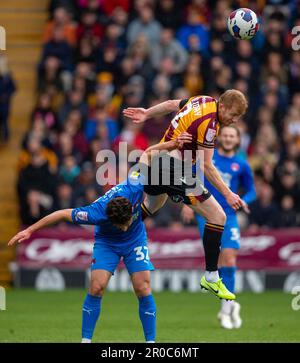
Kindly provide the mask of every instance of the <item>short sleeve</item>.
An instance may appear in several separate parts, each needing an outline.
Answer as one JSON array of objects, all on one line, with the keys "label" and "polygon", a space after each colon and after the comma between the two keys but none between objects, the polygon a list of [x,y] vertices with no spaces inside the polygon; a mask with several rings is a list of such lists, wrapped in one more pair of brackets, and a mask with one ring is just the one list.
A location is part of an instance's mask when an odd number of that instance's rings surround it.
[{"label": "short sleeve", "polygon": [[190,99],[182,99],[179,104],[179,109],[182,109],[189,100]]},{"label": "short sleeve", "polygon": [[73,223],[78,224],[91,225],[95,225],[99,224],[100,220],[101,220],[105,219],[105,215],[103,207],[101,204],[101,197],[100,199],[91,204],[87,206],[76,208],[72,210],[72,217]]},{"label": "short sleeve", "polygon": [[197,144],[203,147],[210,148],[214,148],[215,146],[217,135],[217,129],[211,127],[210,122],[203,122],[199,124],[197,132]]}]

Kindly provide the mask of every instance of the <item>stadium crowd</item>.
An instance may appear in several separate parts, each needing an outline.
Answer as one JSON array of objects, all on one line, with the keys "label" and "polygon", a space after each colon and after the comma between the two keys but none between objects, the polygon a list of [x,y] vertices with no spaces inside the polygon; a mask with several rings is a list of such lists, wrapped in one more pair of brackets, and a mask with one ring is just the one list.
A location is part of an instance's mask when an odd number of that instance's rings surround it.
[{"label": "stadium crowd", "polygon": [[[249,110],[239,125],[241,132],[240,156],[248,157],[255,176],[257,199],[251,206],[251,213],[245,225],[252,229],[300,226],[300,52],[292,49],[293,36],[290,29],[300,24],[300,2],[290,0],[266,1],[146,0],[51,0],[49,7],[49,19],[45,25],[41,58],[37,68],[37,101],[30,117],[30,127],[24,138],[18,165],[18,194],[20,199],[22,224],[30,224],[57,208],[68,208],[89,204],[110,188],[110,183],[101,186],[96,181],[95,174],[101,163],[96,161],[97,152],[108,148],[117,152],[120,141],[126,141],[130,149],[145,149],[149,145],[159,141],[170,120],[170,115],[140,124],[132,124],[121,115],[124,107],[148,107],[170,98],[183,99],[199,94],[206,94],[217,98],[227,88],[236,88],[245,93],[249,101]],[[258,15],[263,25],[252,41],[237,41],[228,33],[226,20],[231,10],[242,6],[252,8]],[[148,221],[148,225],[167,226],[174,229],[184,228],[180,218],[181,205],[168,202],[158,216]]]}]

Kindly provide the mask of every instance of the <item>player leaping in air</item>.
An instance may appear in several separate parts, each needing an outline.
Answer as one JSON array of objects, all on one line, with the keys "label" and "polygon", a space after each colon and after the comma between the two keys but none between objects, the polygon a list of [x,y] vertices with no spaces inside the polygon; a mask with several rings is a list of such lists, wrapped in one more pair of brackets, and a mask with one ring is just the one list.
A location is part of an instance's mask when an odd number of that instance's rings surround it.
[{"label": "player leaping in air", "polygon": [[[192,142],[184,144],[181,150],[173,150],[169,155],[169,167],[158,161],[159,179],[159,185],[151,181],[152,175],[148,181],[148,185],[144,185],[147,197],[142,205],[144,214],[151,215],[163,206],[169,196],[175,201],[181,201],[188,205],[199,215],[203,216],[206,222],[203,237],[203,243],[205,254],[206,271],[200,282],[201,287],[208,290],[220,298],[228,300],[235,300],[235,295],[228,290],[219,277],[218,268],[218,262],[220,251],[220,244],[226,220],[226,215],[223,209],[213,196],[201,185],[194,194],[186,191],[193,185],[194,175],[187,175],[186,170],[192,170],[191,166],[184,169],[184,175],[182,171],[182,163],[190,163],[185,157],[184,150],[191,150],[193,157],[191,162],[195,163],[199,149],[204,155],[204,174],[207,179],[224,197],[229,206],[235,210],[242,208],[248,211],[246,203],[224,183],[220,174],[213,164],[212,159],[217,135],[220,126],[237,122],[246,111],[248,105],[245,97],[239,90],[228,90],[217,100],[208,96],[197,96],[183,100],[169,100],[147,109],[141,108],[128,108],[123,110],[123,114],[137,124],[149,119],[175,112],[177,113],[172,120],[161,141],[164,142],[176,139],[183,131],[192,135]],[[163,180],[169,180],[169,184],[161,182]]]},{"label": "player leaping in air", "polygon": [[[134,290],[139,302],[139,314],[143,329],[146,342],[154,342],[156,334],[156,305],[151,292],[150,281],[150,271],[154,269],[149,257],[146,231],[141,216],[141,206],[144,189],[143,181],[144,177],[136,172],[133,172],[126,181],[114,187],[90,205],[81,208],[59,210],[43,218],[31,226],[17,234],[9,241],[8,245],[12,245],[30,238],[31,234],[43,228],[62,221],[68,221],[77,224],[95,225],[95,240],[91,268],[91,280],[89,290],[84,302],[82,310],[82,342],[91,342],[95,327],[100,314],[102,297],[105,289],[122,256],[131,278]],[[183,132],[178,138],[165,143],[155,145],[150,147],[142,155],[140,161],[146,165],[150,162],[151,152],[155,150],[171,150],[175,148],[181,148],[184,142],[191,142],[191,136]]]},{"label": "player leaping in air", "polygon": [[[247,161],[235,154],[240,144],[240,133],[238,128],[234,125],[230,125],[221,128],[218,139],[218,148],[215,150],[213,158],[214,164],[219,171],[226,184],[236,193],[241,187],[243,191],[242,199],[248,204],[256,199],[256,195],[254,182],[251,169]],[[220,276],[229,290],[234,294],[235,286],[235,276],[237,267],[237,256],[240,245],[240,231],[235,210],[229,206],[222,194],[217,190],[206,180],[205,184],[208,189],[224,209],[227,217],[221,241],[221,251],[219,261],[219,270]],[[226,329],[239,328],[242,324],[242,320],[240,316],[240,304],[234,301],[228,301],[222,300],[221,305],[221,309],[218,315],[221,327]],[[187,222],[191,221],[195,215],[190,208],[184,206],[182,210],[183,219]],[[196,217],[201,236],[203,236],[205,225],[205,219],[198,215]]]}]

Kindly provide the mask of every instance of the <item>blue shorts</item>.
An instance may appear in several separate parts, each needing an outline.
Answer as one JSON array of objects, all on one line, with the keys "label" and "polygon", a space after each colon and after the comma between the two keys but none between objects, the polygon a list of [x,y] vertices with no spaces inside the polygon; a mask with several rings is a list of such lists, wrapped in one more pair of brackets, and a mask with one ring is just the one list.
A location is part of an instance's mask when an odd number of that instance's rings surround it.
[{"label": "blue shorts", "polygon": [[[240,247],[240,231],[237,219],[236,214],[228,214],[227,217],[226,223],[224,227],[224,230],[221,241],[221,249],[228,248],[239,249]],[[203,237],[204,230],[205,224],[206,222],[204,218],[196,214],[196,218],[200,232],[201,237]]]},{"label": "blue shorts", "polygon": [[121,259],[122,259],[130,275],[135,272],[147,270],[151,271],[155,269],[149,258],[149,252],[147,244],[147,240],[142,242],[138,242],[131,244],[124,244],[124,246],[118,244],[114,245],[99,241],[95,242],[93,250],[93,255],[92,259],[91,270],[103,269],[112,273],[113,274],[119,263]]}]

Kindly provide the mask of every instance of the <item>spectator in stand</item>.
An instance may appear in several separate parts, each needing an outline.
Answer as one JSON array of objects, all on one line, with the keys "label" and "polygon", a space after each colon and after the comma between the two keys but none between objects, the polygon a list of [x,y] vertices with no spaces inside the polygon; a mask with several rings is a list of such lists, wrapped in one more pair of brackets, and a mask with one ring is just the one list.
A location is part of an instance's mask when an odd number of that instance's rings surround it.
[{"label": "spectator in stand", "polygon": [[252,230],[257,230],[259,227],[264,228],[278,228],[279,224],[280,212],[277,204],[273,200],[274,192],[271,186],[264,182],[259,182],[261,183],[256,183],[257,200],[250,205],[251,214],[249,216],[249,220],[250,224],[249,229]]},{"label": "spectator in stand", "polygon": [[37,104],[34,110],[33,110],[31,119],[32,121],[38,118],[42,119],[45,125],[48,130],[55,129],[57,129],[58,125],[57,121],[57,117],[52,107],[51,106],[51,100],[50,96],[46,93],[42,93],[39,97]]},{"label": "spectator in stand", "polygon": [[76,1],[81,13],[87,10],[97,13],[101,11],[101,6],[103,2],[103,0],[76,0]]},{"label": "spectator in stand", "polygon": [[11,74],[10,73],[5,56],[1,55],[0,58],[0,142],[8,142],[10,134],[9,125],[9,120],[10,106],[12,95],[15,93],[16,89],[15,83]]},{"label": "spectator in stand", "polygon": [[102,9],[107,16],[110,17],[113,13],[116,8],[120,8],[126,12],[128,13],[130,9],[130,0],[102,0],[101,3],[101,5]]},{"label": "spectator in stand", "polygon": [[80,168],[76,161],[76,159],[72,156],[67,156],[63,158],[62,163],[62,164],[59,169],[59,176],[60,180],[67,184],[74,185],[76,179],[80,173]]},{"label": "spectator in stand", "polygon": [[61,7],[57,7],[54,11],[52,20],[48,21],[45,27],[43,37],[43,43],[47,43],[53,39],[54,35],[56,29],[62,29],[63,35],[63,39],[73,48],[76,44],[76,28],[75,24],[71,21],[71,15],[67,8]]},{"label": "spectator in stand", "polygon": [[57,196],[55,210],[60,209],[64,209],[73,208],[74,204],[72,187],[67,183],[62,182],[58,184],[56,194]]},{"label": "spectator in stand", "polygon": [[88,143],[85,137],[83,130],[83,120],[82,115],[79,110],[73,109],[75,110],[70,111],[63,126],[63,130],[69,134],[72,138],[74,147],[78,152],[80,156],[78,159],[79,163],[80,162],[84,159],[88,152]]},{"label": "spectator in stand", "polygon": [[181,74],[184,70],[187,64],[188,56],[186,51],[178,41],[174,37],[174,31],[170,28],[165,28],[161,30],[160,42],[156,44],[152,47],[151,56],[151,60],[153,67],[156,71],[159,71],[161,62],[163,59],[168,58],[172,59],[174,66],[173,70],[175,74]]},{"label": "spectator in stand", "polygon": [[128,26],[127,35],[127,40],[129,44],[133,43],[140,34],[144,34],[151,46],[159,42],[161,29],[161,26],[157,20],[155,20],[154,15],[153,8],[147,4],[139,10],[138,18],[133,20]]},{"label": "spectator in stand", "polygon": [[29,224],[31,220],[36,220],[48,213],[52,210],[54,203],[57,178],[56,179],[57,165],[57,160],[54,152],[48,150],[42,147],[41,143],[35,139],[31,139],[28,144],[28,151],[22,151],[19,160],[18,194],[21,208],[21,216],[23,224]]},{"label": "spectator in stand", "polygon": [[29,138],[27,145],[27,149],[21,150],[19,157],[18,164],[18,170],[19,172],[26,168],[31,164],[33,159],[37,160],[41,160],[47,164],[47,168],[49,169],[50,173],[55,174],[57,171],[57,158],[55,153],[47,148],[43,147],[39,139],[35,138]]},{"label": "spectator in stand", "polygon": [[280,227],[284,228],[295,227],[300,225],[299,223],[300,221],[300,217],[299,210],[297,214],[297,212],[295,206],[295,202],[291,195],[284,195],[281,200],[281,206],[280,223]]},{"label": "spectator in stand", "polygon": [[202,75],[201,69],[202,65],[202,57],[198,54],[190,54],[189,59],[185,72],[183,76],[183,85],[188,92],[192,96],[203,93],[204,88],[204,79]]},{"label": "spectator in stand", "polygon": [[55,27],[53,31],[53,36],[48,42],[44,44],[41,62],[39,69],[43,69],[45,61],[49,57],[54,57],[58,59],[61,70],[72,71],[72,49],[69,44],[65,40],[64,34],[63,32],[63,28],[59,27]]},{"label": "spectator in stand", "polygon": [[183,4],[181,1],[171,0],[161,0],[157,2],[156,3],[155,16],[156,18],[160,23],[164,27],[173,29],[175,31],[179,28],[182,23],[182,10]]},{"label": "spectator in stand", "polygon": [[127,51],[127,55],[132,59],[134,66],[136,72],[140,75],[144,77],[147,81],[151,80],[154,75],[150,57],[151,45],[147,38],[145,34],[141,33],[142,34],[137,35],[135,39],[128,47]]},{"label": "spectator in stand", "polygon": [[114,141],[113,150],[118,154],[119,151],[118,148],[120,142],[125,142],[127,143],[128,151],[129,152],[133,150],[146,150],[149,145],[148,140],[144,133],[142,131],[143,125],[141,124],[135,124],[127,120],[120,134]]},{"label": "spectator in stand", "polygon": [[75,202],[75,206],[81,205],[85,204],[83,202],[83,198],[85,198],[85,194],[87,189],[91,188],[96,190],[98,196],[103,194],[103,190],[101,186],[97,183],[95,175],[96,171],[93,166],[94,165],[90,162],[84,162],[81,168],[81,170],[73,189]]},{"label": "spectator in stand", "polygon": [[67,96],[66,94],[66,98],[64,103],[61,107],[58,114],[59,121],[60,125],[63,125],[70,111],[75,110],[73,109],[80,111],[81,115],[85,120],[88,114],[88,106],[84,99],[84,95],[83,93],[79,91],[71,90]]},{"label": "spectator in stand", "polygon": [[50,140],[50,135],[49,130],[46,125],[42,117],[38,115],[32,120],[32,124],[31,129],[28,130],[25,135],[23,139],[22,146],[23,149],[27,150],[28,148],[28,143],[30,139],[35,139],[39,141],[43,147],[50,149],[54,148],[53,147],[52,143]]},{"label": "spectator in stand", "polygon": [[97,131],[98,128],[102,126],[106,127],[108,131],[108,138],[110,145],[117,136],[119,132],[118,127],[116,120],[110,118],[108,114],[105,109],[99,108],[94,113],[94,118],[92,119],[88,119],[85,124],[85,136],[88,141],[94,139],[97,134],[99,135]]},{"label": "spectator in stand", "polygon": [[77,39],[80,41],[83,37],[89,39],[93,45],[93,47],[98,47],[104,35],[104,28],[97,20],[97,13],[91,10],[87,10],[82,13],[80,20],[80,24],[78,25],[77,32]]},{"label": "spectator in stand", "polygon": [[54,149],[56,153],[59,163],[59,165],[61,165],[64,158],[68,156],[72,156],[76,157],[77,160],[80,160],[81,155],[79,153],[76,149],[74,145],[73,139],[71,135],[65,131],[60,133],[58,139],[57,144],[56,144]]},{"label": "spectator in stand", "polygon": [[[182,45],[186,50],[191,51],[189,50],[197,51],[204,55],[207,55],[209,46],[209,35],[208,31],[204,25],[199,22],[198,14],[190,10],[187,15],[187,20],[186,24],[182,25],[179,29],[177,33],[177,38]],[[194,44],[198,44],[195,48]]]},{"label": "spectator in stand", "polygon": [[126,41],[125,30],[123,26],[115,22],[112,21],[106,25],[105,34],[102,43],[101,47],[105,49],[106,48],[112,48],[116,49],[118,59],[119,59],[124,56],[126,45]]},{"label": "spectator in stand", "polygon": [[77,64],[81,62],[91,64],[94,69],[96,68],[97,58],[99,53],[93,45],[93,44],[90,38],[86,37],[82,37],[78,42],[78,46],[76,50],[75,61],[76,65]]},{"label": "spectator in stand", "polygon": [[38,70],[38,92],[45,92],[50,88],[48,87],[52,87],[57,91],[62,91],[64,88],[62,77],[62,70],[61,66],[60,61],[57,57],[51,56],[47,56],[49,57],[45,58],[43,63],[39,65]]}]

